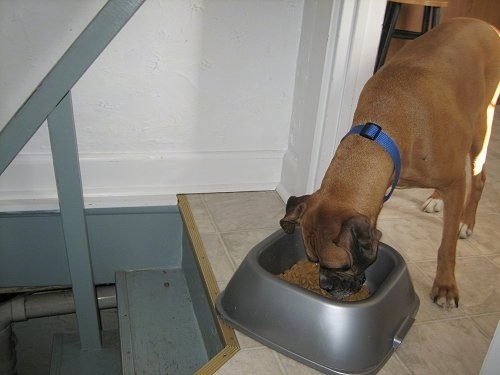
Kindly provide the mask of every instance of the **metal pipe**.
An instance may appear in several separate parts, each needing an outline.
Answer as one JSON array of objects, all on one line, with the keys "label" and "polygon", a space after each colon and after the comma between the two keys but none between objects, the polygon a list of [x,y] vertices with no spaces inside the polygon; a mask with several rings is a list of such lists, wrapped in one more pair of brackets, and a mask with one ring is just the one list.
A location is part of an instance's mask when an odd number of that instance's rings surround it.
[{"label": "metal pipe", "polygon": [[16,364],[15,341],[15,336],[13,335],[11,323],[4,327],[0,328],[0,375],[16,375]]},{"label": "metal pipe", "polygon": [[[27,295],[19,295],[10,300],[0,304],[0,375],[16,375],[15,337],[12,331],[12,322],[16,322],[25,321],[29,319],[75,313],[75,308],[73,296],[71,289],[57,291],[43,292]],[[109,309],[117,306],[116,297],[116,290],[114,285],[96,287],[97,302],[99,309]]]}]

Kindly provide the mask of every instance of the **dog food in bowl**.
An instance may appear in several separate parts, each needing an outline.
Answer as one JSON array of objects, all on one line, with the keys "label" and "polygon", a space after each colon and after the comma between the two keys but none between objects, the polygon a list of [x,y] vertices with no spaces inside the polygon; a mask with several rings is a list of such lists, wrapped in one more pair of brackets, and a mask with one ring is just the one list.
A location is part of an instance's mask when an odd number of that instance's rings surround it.
[{"label": "dog food in bowl", "polygon": [[[319,273],[320,267],[318,263],[311,262],[307,260],[300,260],[289,269],[278,275],[282,279],[288,282],[299,286],[328,298],[333,299],[335,298],[333,296],[319,286]],[[348,302],[359,301],[368,298],[370,294],[370,292],[367,286],[363,284],[362,288],[358,292],[341,299],[342,302]]]}]

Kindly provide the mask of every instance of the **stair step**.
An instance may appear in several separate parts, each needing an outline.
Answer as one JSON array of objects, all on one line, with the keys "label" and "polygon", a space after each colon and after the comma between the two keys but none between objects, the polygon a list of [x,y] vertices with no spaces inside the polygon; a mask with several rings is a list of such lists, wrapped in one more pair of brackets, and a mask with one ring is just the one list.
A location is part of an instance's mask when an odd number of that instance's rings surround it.
[{"label": "stair step", "polygon": [[79,335],[70,333],[62,334],[55,334],[53,338],[52,349],[52,354],[50,370],[50,375],[118,375],[122,374],[120,362],[120,348],[118,331],[115,330],[111,331],[102,331],[102,349],[98,350],[82,350],[81,348]]},{"label": "stair step", "polygon": [[209,360],[193,307],[189,290],[183,269],[174,269],[163,269],[120,271],[116,273],[116,284],[121,345],[123,374],[192,374]]}]

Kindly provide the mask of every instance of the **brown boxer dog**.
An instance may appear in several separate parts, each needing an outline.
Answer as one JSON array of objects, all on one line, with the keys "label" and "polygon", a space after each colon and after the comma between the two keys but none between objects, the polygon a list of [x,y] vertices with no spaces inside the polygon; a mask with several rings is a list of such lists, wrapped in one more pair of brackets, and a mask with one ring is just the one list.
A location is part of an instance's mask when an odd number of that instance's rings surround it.
[{"label": "brown boxer dog", "polygon": [[[390,186],[434,188],[433,198],[441,198],[444,206],[442,239],[438,252],[437,270],[430,297],[438,304],[445,307],[458,306],[459,294],[454,274],[457,238],[470,236],[474,227],[476,210],[486,179],[484,165],[495,105],[499,94],[500,66],[500,40],[498,31],[483,21],[465,18],[458,18],[442,24],[406,45],[369,80],[362,90],[353,120],[353,130],[342,140],[326,172],[319,190],[310,195],[289,198],[286,207],[286,215],[279,223],[287,233],[293,232],[295,225],[300,225],[307,255],[311,260],[320,263],[320,286],[338,298],[358,291],[365,280],[364,272],[376,259],[381,232],[376,229],[378,216]],[[469,164],[473,172],[466,200],[466,169]]]}]

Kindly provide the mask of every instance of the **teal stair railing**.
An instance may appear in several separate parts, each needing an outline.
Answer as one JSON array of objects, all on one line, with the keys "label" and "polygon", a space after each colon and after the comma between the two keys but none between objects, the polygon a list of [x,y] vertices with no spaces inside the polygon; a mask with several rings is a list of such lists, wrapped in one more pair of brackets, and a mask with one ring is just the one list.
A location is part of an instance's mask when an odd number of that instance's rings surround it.
[{"label": "teal stair railing", "polygon": [[46,119],[48,124],[61,218],[78,323],[81,347],[84,350],[98,349],[102,347],[100,321],[95,290],[84,209],[82,186],[71,98],[71,89],[111,41],[139,8],[145,0],[109,0],[54,66],[30,96],[0,132],[0,174],[2,174]]}]

